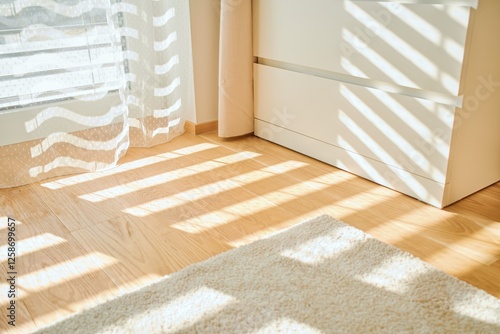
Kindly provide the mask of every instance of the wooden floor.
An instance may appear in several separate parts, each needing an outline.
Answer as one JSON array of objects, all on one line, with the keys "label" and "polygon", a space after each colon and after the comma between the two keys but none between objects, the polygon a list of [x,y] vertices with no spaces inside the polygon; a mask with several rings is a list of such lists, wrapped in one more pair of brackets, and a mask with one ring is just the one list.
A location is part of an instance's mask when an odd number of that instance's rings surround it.
[{"label": "wooden floor", "polygon": [[[119,167],[105,172],[61,177],[22,187],[0,191],[0,225],[1,270],[6,274],[6,220],[11,217],[17,220],[18,255],[17,260],[17,333],[23,333],[65,317],[200,261],[317,215],[326,213],[365,231],[379,239],[410,252],[435,266],[500,298],[500,182],[441,211],[400,194],[317,161],[251,136],[232,140],[219,140],[215,134],[196,136],[185,134],[170,143],[149,149],[131,149]],[[3,315],[7,306],[7,284],[3,279],[0,285],[0,301]],[[6,331],[6,320],[0,320],[0,331]]]}]

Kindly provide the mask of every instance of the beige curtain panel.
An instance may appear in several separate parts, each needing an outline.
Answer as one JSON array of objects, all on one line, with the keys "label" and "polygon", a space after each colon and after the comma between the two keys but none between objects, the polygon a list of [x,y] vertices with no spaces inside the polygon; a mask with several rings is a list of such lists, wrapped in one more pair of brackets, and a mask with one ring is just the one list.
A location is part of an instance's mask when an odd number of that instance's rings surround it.
[{"label": "beige curtain panel", "polygon": [[254,61],[252,43],[252,0],[221,0],[220,43],[219,70],[219,137],[233,137],[253,133],[253,65]]}]

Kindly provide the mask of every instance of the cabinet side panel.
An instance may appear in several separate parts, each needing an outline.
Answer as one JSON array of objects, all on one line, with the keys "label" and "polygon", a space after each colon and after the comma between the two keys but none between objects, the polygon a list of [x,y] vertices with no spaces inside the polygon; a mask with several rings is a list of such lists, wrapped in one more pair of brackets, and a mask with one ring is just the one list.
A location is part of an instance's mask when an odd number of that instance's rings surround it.
[{"label": "cabinet side panel", "polygon": [[467,44],[467,62],[464,66],[465,72],[462,79],[464,102],[462,109],[457,110],[451,159],[449,187],[445,204],[450,204],[500,180],[500,44],[497,39],[500,34],[500,22],[498,18],[500,14],[500,0],[480,0],[474,19],[470,38]]}]

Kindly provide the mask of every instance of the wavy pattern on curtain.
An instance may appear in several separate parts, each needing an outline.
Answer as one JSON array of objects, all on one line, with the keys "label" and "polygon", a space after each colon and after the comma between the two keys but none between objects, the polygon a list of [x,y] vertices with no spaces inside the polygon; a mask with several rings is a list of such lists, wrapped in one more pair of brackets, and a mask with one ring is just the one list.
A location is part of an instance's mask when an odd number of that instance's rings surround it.
[{"label": "wavy pattern on curtain", "polygon": [[[126,37],[127,50],[125,56],[128,66],[129,94],[127,98],[130,113],[131,143],[135,146],[150,146],[170,140],[172,136],[176,137],[183,128],[182,114],[185,89],[181,89],[181,62],[179,54],[179,35],[186,35],[178,31],[185,28],[177,14],[179,6],[177,1],[130,1],[130,3],[121,3],[119,9],[125,23],[121,30],[122,36]],[[156,13],[148,16],[147,13]]]},{"label": "wavy pattern on curtain", "polygon": [[183,103],[187,94],[182,85],[186,71],[181,68],[177,29],[188,23],[178,19],[177,14],[184,9],[174,0],[155,1],[81,0],[3,0],[0,5],[0,187],[18,186],[54,176],[80,172],[101,170],[114,167],[130,146],[150,146],[166,142],[183,133]]}]

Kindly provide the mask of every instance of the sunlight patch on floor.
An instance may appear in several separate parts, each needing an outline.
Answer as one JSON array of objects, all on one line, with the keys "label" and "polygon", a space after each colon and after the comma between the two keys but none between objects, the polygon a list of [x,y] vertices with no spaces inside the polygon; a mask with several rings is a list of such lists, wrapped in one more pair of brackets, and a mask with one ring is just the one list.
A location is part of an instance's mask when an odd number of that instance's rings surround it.
[{"label": "sunlight patch on floor", "polygon": [[215,211],[189,219],[182,221],[171,226],[174,228],[189,233],[201,233],[216,227],[228,224],[243,218],[246,216],[250,216],[258,212],[274,208],[276,205],[271,202],[262,199],[262,198],[257,197]]},{"label": "sunlight patch on floor", "polygon": [[[462,296],[462,300],[456,301],[452,307],[453,311],[461,315],[484,322],[492,324],[498,324],[498,317],[500,313],[500,309],[497,304],[491,305],[474,303],[470,303],[476,299],[474,294]],[[477,294],[482,294],[484,291],[478,291]]]},{"label": "sunlight patch on floor", "polygon": [[136,217],[145,217],[155,213],[171,209],[176,207],[180,207],[190,201],[178,198],[174,196],[170,196],[168,197],[162,198],[142,204],[138,206],[133,207],[122,210],[125,213],[132,215]]},{"label": "sunlight patch on floor", "polygon": [[[137,180],[124,184],[87,194],[79,196],[81,199],[96,203],[109,199],[129,194],[141,190],[160,185],[177,180],[181,178],[186,178],[201,173],[210,171],[228,165],[227,163],[212,161],[205,162],[167,172],[142,179]],[[252,156],[237,153],[226,158],[232,159],[233,163],[244,161],[252,158]]]},{"label": "sunlight patch on floor", "polygon": [[[144,217],[149,215],[178,207],[191,201],[197,201],[211,196],[220,195],[221,193],[240,188],[242,184],[248,184],[270,178],[276,175],[284,172],[288,172],[303,166],[304,164],[297,162],[291,161],[263,168],[259,170],[242,174],[230,179],[226,179],[197,187],[168,197],[158,199],[136,206],[123,210],[123,212],[139,217]],[[201,216],[209,222],[211,214]],[[200,226],[197,224],[194,230],[198,231]],[[204,227],[211,225],[207,223],[204,223]],[[234,159],[234,156],[229,156],[228,159]],[[185,231],[194,229],[187,227]]]},{"label": "sunlight patch on floor", "polygon": [[276,320],[262,328],[252,333],[255,334],[278,333],[296,334],[319,334],[323,332],[306,324],[298,322],[292,319],[288,318],[281,318]]},{"label": "sunlight patch on floor", "polygon": [[[420,266],[412,266],[412,262],[408,262],[407,256],[397,255],[383,260],[384,261],[365,273],[360,273],[354,276],[357,279],[362,282],[380,289],[401,295],[403,295],[408,292],[411,288],[412,283],[417,284],[417,279],[430,271]],[[416,272],[417,268],[422,270]]]},{"label": "sunlight patch on floor", "polygon": [[[429,239],[444,246],[443,251],[446,250],[446,253],[453,252],[457,254],[462,254],[464,263],[475,261],[475,265],[479,263],[487,265],[491,265],[499,260],[500,252],[500,245],[491,243],[470,241],[477,239],[461,238],[454,241],[446,242],[433,237],[426,237]],[[439,252],[438,252],[434,255],[439,256]]]},{"label": "sunlight patch on floor", "polygon": [[197,153],[206,150],[218,147],[218,145],[203,143],[174,151],[163,153],[150,157],[144,158],[121,164],[111,169],[99,172],[79,174],[72,176],[59,179],[55,181],[51,181],[42,183],[41,186],[53,190],[60,189],[82,183],[89,182],[117,174],[127,172],[159,163],[178,158],[188,155]]},{"label": "sunlight patch on floor", "polygon": [[67,261],[61,262],[55,265],[49,266],[31,273],[19,276],[19,286],[31,292],[34,292],[46,289],[69,281],[91,273],[99,271],[104,268],[112,265],[118,263],[118,260],[98,252],[93,252],[83,256],[77,257]]},{"label": "sunlight patch on floor", "polygon": [[[3,229],[7,230],[9,226],[9,217],[5,216],[1,217],[0,218],[0,230],[4,230]],[[22,225],[22,222],[16,220],[15,223],[16,226]],[[0,240],[0,242],[5,242],[2,240]],[[11,219],[13,219],[12,217]],[[7,236],[7,233],[6,234]]]},{"label": "sunlight patch on floor", "polygon": [[274,176],[293,171],[303,167],[307,166],[307,164],[301,162],[295,161],[289,161],[265,167],[258,170],[238,175],[231,178],[231,180],[237,182],[239,186],[242,185],[247,185],[270,178]]},{"label": "sunlight patch on floor", "polygon": [[179,223],[172,225],[172,228],[178,229],[178,230],[192,234],[197,234],[229,223],[240,219],[240,216],[219,210],[202,215],[187,219]]},{"label": "sunlight patch on floor", "polygon": [[156,305],[142,310],[134,310],[134,312],[126,321],[126,327],[132,328],[138,333],[147,328],[161,328],[163,333],[172,333],[187,329],[202,320],[215,315],[231,304],[237,301],[235,298],[216,290],[204,286],[197,289],[194,289],[179,297],[169,302],[160,300],[160,305]]},{"label": "sunlight patch on floor", "polygon": [[[47,249],[67,242],[67,240],[49,233],[45,233],[36,236],[16,241],[16,255],[17,257],[26,255]],[[0,247],[0,261],[6,261],[7,257],[9,245],[5,245]]]},{"label": "sunlight patch on floor", "polygon": [[[215,212],[211,212],[192,219],[185,220],[174,225],[171,227],[190,233],[200,233],[215,227],[227,224],[233,221],[265,211],[298,199],[325,189],[330,187],[337,183],[345,182],[340,178],[330,179],[327,174],[322,176],[268,193],[262,194],[254,198],[229,206],[220,209]],[[260,170],[255,172],[251,172],[232,179],[243,184],[249,184],[269,177],[269,173],[264,173]],[[279,164],[281,168],[299,168],[303,165],[299,164]],[[244,239],[237,241],[233,244],[247,243]],[[218,218],[223,215],[224,220]],[[267,168],[273,168],[277,166],[271,166]],[[388,200],[385,196],[382,200]],[[324,182],[328,179],[328,183]],[[332,176],[336,173],[331,173]]]},{"label": "sunlight patch on floor", "polygon": [[306,241],[292,249],[284,250],[281,255],[308,265],[318,265],[330,259],[338,257],[367,241],[364,240],[359,240],[359,233],[351,233],[352,229],[348,227],[337,229],[332,235],[322,235]]}]

